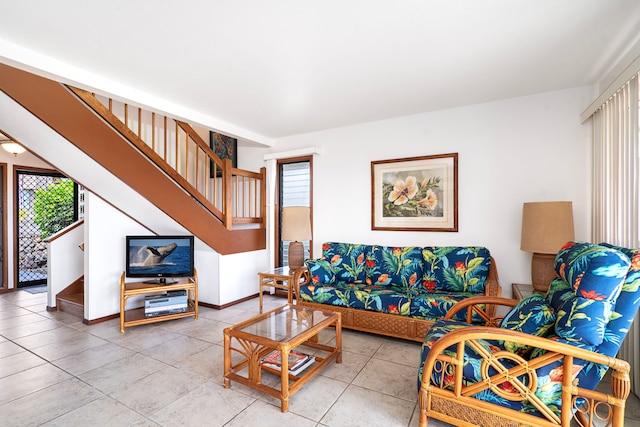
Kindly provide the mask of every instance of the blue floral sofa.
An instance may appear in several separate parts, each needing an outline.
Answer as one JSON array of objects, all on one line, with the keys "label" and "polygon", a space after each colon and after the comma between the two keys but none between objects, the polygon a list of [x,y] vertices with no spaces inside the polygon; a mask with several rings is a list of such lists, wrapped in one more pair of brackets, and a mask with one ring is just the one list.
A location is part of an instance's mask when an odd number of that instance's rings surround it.
[{"label": "blue floral sofa", "polygon": [[[555,260],[556,275],[546,295],[534,294],[519,301],[503,299],[504,305],[512,307],[495,327],[474,326],[455,320],[456,315],[478,303],[486,303],[482,297],[467,300],[434,324],[425,337],[418,376],[421,427],[426,427],[429,416],[457,425],[543,426],[554,425],[568,426],[575,415],[583,425],[591,425],[598,418],[613,426],[624,426],[624,404],[629,392],[629,363],[614,358],[640,306],[640,250],[580,242],[569,242],[558,253]],[[609,390],[595,389],[608,369],[613,369]]]},{"label": "blue floral sofa", "polygon": [[305,268],[299,269],[293,278],[297,304],[318,309],[329,309],[342,313],[342,327],[422,342],[427,331],[436,319],[443,317],[451,307],[461,300],[478,295],[498,296],[501,292],[495,263],[487,248],[474,246],[456,247],[403,247],[327,242],[322,245],[322,258],[305,260]]}]

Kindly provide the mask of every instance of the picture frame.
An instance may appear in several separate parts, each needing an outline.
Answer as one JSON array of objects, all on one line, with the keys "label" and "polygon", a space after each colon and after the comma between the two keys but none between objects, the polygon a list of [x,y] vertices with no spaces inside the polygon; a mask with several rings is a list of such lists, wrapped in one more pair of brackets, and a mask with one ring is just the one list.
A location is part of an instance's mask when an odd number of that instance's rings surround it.
[{"label": "picture frame", "polygon": [[458,232],[457,168],[458,153],[445,154],[375,161],[371,161],[372,205],[372,230],[421,231]]},{"label": "picture frame", "polygon": [[[232,160],[232,166],[237,169],[237,139],[232,137],[221,134],[216,132],[210,131],[209,136],[209,141],[210,147],[219,158],[223,160],[229,158]],[[214,165],[211,161],[210,171],[211,169],[210,176],[214,177]],[[222,176],[222,170],[217,170],[217,177]]]}]

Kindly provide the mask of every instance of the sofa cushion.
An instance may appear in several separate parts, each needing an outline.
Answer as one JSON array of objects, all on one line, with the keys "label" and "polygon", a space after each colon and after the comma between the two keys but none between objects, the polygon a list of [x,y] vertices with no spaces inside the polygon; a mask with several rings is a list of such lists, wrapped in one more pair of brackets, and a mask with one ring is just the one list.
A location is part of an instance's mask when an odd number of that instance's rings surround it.
[{"label": "sofa cushion", "polygon": [[485,286],[490,266],[490,253],[486,247],[459,247],[431,246],[424,247],[422,252],[424,261],[422,287],[430,291],[437,292],[466,292],[480,294],[485,293]]},{"label": "sofa cushion", "polygon": [[309,269],[311,281],[312,284],[333,284],[336,280],[335,273],[329,261],[323,258],[319,259],[309,259],[305,260],[305,266]]},{"label": "sofa cushion", "polygon": [[555,329],[557,335],[570,341],[583,343],[590,346],[598,346],[603,342],[605,330],[620,292],[630,264],[629,258],[620,251],[589,243],[579,242],[569,242],[558,252],[555,262],[555,268],[558,275],[570,285],[573,291],[573,295],[562,303],[557,312],[558,316]]},{"label": "sofa cushion", "polygon": [[371,286],[366,284],[344,283],[337,282],[332,285],[306,285],[300,286],[300,298],[304,301],[322,304],[326,304],[357,309],[374,311],[385,313],[405,315],[409,315],[409,297],[402,288],[391,285],[389,286]]},{"label": "sofa cushion", "polygon": [[423,263],[422,248],[418,247],[398,247],[378,246],[376,245],[371,247],[371,251],[366,255],[365,264],[365,277],[366,283],[374,285],[393,285],[408,288],[419,286],[423,275]]},{"label": "sofa cushion", "polygon": [[328,242],[323,244],[322,248],[323,254],[323,258],[327,259],[331,264],[337,280],[343,282],[360,283],[364,283],[365,279],[364,266],[365,268],[365,253],[369,250],[370,246],[358,244]]},{"label": "sofa cushion", "polygon": [[[520,332],[537,336],[546,336],[553,327],[556,320],[556,315],[554,310],[547,302],[545,298],[542,294],[535,293],[524,298],[514,307],[505,316],[499,326],[501,328]],[[529,346],[522,344],[505,341],[504,346],[506,350],[523,355],[529,351]]]}]

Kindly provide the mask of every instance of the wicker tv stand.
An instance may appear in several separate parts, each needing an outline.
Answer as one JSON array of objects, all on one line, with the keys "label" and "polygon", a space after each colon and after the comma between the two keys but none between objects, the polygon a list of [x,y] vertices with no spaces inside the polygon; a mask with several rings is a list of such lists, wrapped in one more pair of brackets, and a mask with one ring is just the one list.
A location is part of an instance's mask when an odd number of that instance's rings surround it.
[{"label": "wicker tv stand", "polygon": [[[196,319],[198,318],[198,284],[197,273],[194,268],[194,276],[187,278],[181,278],[175,283],[170,284],[137,282],[125,282],[125,272],[122,273],[120,281],[120,332],[124,332],[124,328],[134,326],[148,324],[192,316]],[[161,293],[176,290],[186,290],[188,293],[188,306],[186,312],[167,314],[151,317],[145,317],[144,307],[130,309],[126,309],[126,305],[127,299],[134,296],[147,295],[157,293]]]}]

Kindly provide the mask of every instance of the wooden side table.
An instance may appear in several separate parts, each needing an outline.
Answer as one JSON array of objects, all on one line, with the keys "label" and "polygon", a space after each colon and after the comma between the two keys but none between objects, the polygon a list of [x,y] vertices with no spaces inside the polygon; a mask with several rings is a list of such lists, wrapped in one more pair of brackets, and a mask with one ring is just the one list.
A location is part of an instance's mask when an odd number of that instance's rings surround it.
[{"label": "wooden side table", "polygon": [[284,266],[282,267],[278,267],[274,269],[258,273],[259,279],[259,288],[260,314],[263,310],[263,288],[269,288],[282,289],[287,291],[288,303],[291,304],[293,299],[293,288],[292,284],[293,276],[293,270],[290,270],[288,266]]},{"label": "wooden side table", "polygon": [[530,295],[534,292],[534,287],[530,284],[524,284],[512,283],[512,298],[514,299],[521,300],[526,297]]}]

